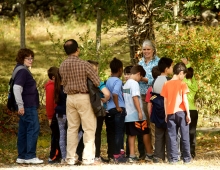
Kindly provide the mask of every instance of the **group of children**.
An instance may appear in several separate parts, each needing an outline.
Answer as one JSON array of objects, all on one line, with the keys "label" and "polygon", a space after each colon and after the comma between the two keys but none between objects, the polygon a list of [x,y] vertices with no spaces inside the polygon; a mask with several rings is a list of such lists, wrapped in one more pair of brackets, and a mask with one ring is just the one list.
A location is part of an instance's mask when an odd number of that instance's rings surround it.
[{"label": "group of children", "polygon": [[[135,140],[137,135],[142,136],[145,149],[144,153],[146,153],[144,159],[147,161],[152,161],[156,163],[167,160],[173,164],[179,161],[178,141],[177,134],[179,130],[181,137],[181,155],[184,163],[189,163],[195,155],[195,130],[199,113],[193,121],[195,121],[191,135],[189,132],[189,124],[191,121],[190,114],[192,109],[189,106],[187,96],[189,89],[187,85],[193,85],[193,92],[190,103],[193,103],[197,85],[193,75],[192,68],[186,69],[187,60],[182,60],[183,62],[177,63],[173,68],[173,59],[162,57],[157,66],[152,69],[152,74],[154,78],[153,85],[148,90],[146,94],[146,101],[148,104],[148,111],[151,122],[155,124],[155,136],[154,153],[151,143],[150,129],[146,119],[141,98],[139,83],[146,74],[144,69],[141,65],[131,66],[127,66],[123,71],[123,64],[119,59],[115,58],[110,62],[111,75],[105,83],[101,82],[99,87],[103,94],[102,99],[106,112],[106,117],[97,117],[97,125],[95,139],[96,151],[95,162],[99,162],[103,161],[100,156],[101,140],[101,133],[104,120],[106,125],[108,151],[107,152],[108,159],[118,163],[130,162],[131,163],[138,161],[135,151]],[[59,75],[59,69],[55,67],[51,67],[48,71],[48,75],[50,79],[45,86],[46,92],[46,109],[50,127],[52,132],[51,139],[51,148],[49,162],[53,163],[61,158],[61,163],[65,163],[66,153],[66,133],[67,125],[65,105],[66,100],[66,96],[63,92],[61,79]],[[127,135],[128,146],[124,152],[124,131]],[[94,67],[98,72],[98,63],[93,61],[89,61]],[[188,79],[185,84],[183,80],[187,72],[189,71]],[[121,77],[124,71],[126,82],[123,84]],[[83,146],[77,152],[79,156],[82,152]],[[167,76],[174,74],[171,79]],[[157,110],[159,104],[161,109]],[[81,138],[79,134],[79,143]]]}]

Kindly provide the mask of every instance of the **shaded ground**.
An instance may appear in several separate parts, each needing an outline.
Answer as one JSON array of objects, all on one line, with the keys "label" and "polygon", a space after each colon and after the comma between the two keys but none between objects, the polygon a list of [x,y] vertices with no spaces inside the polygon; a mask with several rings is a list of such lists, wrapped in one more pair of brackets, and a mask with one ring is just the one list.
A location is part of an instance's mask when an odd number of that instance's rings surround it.
[{"label": "shaded ground", "polygon": [[[58,169],[70,169],[89,170],[97,170],[101,169],[106,170],[113,170],[117,169],[122,170],[135,170],[139,168],[150,168],[150,170],[165,169],[169,170],[170,169],[180,170],[193,169],[209,169],[211,170],[220,169],[220,127],[212,128],[197,128],[197,144],[196,151],[197,155],[195,160],[190,164],[185,165],[181,163],[177,165],[170,165],[167,163],[162,163],[156,164],[143,162],[139,162],[135,164],[122,164],[118,165],[114,164],[104,164],[96,166],[74,166],[55,164],[52,165],[47,163],[49,153],[50,145],[50,131],[46,120],[41,123],[41,133],[39,137],[37,151],[37,155],[39,158],[44,160],[45,164],[39,165],[28,165],[24,164],[20,165],[16,164],[15,161],[17,156],[16,139],[17,138],[16,133],[17,130],[15,126],[9,130],[5,130],[0,127],[0,169],[7,169],[36,170],[51,170],[55,168]],[[106,158],[107,149],[106,140],[105,127],[104,125],[102,135],[102,146],[101,148],[102,156]],[[10,118],[10,122],[14,122],[15,125],[18,125],[15,117]],[[12,125],[13,123],[7,123],[8,125]]]},{"label": "shaded ground", "polygon": [[58,165],[43,165],[45,164],[39,165],[12,165],[1,168],[0,169],[4,169],[11,170],[9,169],[29,170],[53,170],[54,168],[59,169],[66,169],[89,170],[100,170],[135,170],[142,169],[159,170],[164,169],[171,170],[175,168],[177,170],[216,170],[220,169],[220,163],[218,159],[213,160],[211,161],[216,163],[213,164],[213,162],[211,165],[209,161],[205,160],[194,161],[193,163],[185,165],[184,164],[172,165],[171,165],[164,163],[155,164],[151,163],[129,164],[124,164],[114,165],[116,164],[110,165],[106,164],[102,165],[90,166],[71,166],[65,165],[67,166],[56,164]]}]

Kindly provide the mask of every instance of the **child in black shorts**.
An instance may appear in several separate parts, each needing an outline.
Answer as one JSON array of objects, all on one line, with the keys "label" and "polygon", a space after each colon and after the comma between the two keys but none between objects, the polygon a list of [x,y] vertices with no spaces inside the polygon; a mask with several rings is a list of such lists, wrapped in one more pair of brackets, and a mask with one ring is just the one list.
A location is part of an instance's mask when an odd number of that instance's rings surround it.
[{"label": "child in black shorts", "polygon": [[140,88],[138,82],[141,81],[142,77],[144,77],[146,73],[142,66],[138,65],[133,67],[132,66],[130,79],[127,81],[123,87],[123,93],[125,102],[125,106],[127,114],[125,118],[126,126],[126,132],[129,137],[128,142],[129,140],[129,149],[130,151],[129,162],[133,162],[137,161],[137,157],[135,155],[135,139],[137,135],[143,135],[143,142],[145,146],[145,148],[147,152],[145,159],[145,160],[149,161],[153,159],[153,153],[152,151],[150,138],[148,125],[147,124],[146,117],[144,113],[141,98],[140,92]]}]

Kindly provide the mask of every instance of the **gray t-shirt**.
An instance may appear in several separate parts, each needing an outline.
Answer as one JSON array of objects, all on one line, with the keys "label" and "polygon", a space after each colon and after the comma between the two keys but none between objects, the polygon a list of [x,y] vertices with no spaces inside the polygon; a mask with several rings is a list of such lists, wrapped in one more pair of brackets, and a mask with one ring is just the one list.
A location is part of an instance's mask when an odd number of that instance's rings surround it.
[{"label": "gray t-shirt", "polygon": [[167,80],[167,77],[165,76],[158,76],[155,81],[153,85],[153,90],[151,90],[155,93],[156,93],[160,94],[162,90],[162,88],[164,84]]}]

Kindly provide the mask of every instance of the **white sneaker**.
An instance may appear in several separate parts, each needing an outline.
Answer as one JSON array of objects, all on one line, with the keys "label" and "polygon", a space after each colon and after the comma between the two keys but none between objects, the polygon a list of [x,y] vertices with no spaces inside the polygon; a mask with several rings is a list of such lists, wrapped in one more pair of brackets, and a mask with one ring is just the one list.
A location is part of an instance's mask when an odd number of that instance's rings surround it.
[{"label": "white sneaker", "polygon": [[60,161],[61,164],[66,164],[66,162],[67,164],[66,159],[61,159],[61,163]]},{"label": "white sneaker", "polygon": [[66,164],[73,165],[76,163],[75,159],[71,158],[68,158],[64,160],[68,163]]},{"label": "white sneaker", "polygon": [[25,163],[30,164],[39,164],[43,163],[43,160],[41,160],[38,158],[33,158],[31,159],[25,160]]},{"label": "white sneaker", "polygon": [[25,159],[17,158],[16,161],[16,163],[22,164],[25,163]]}]

